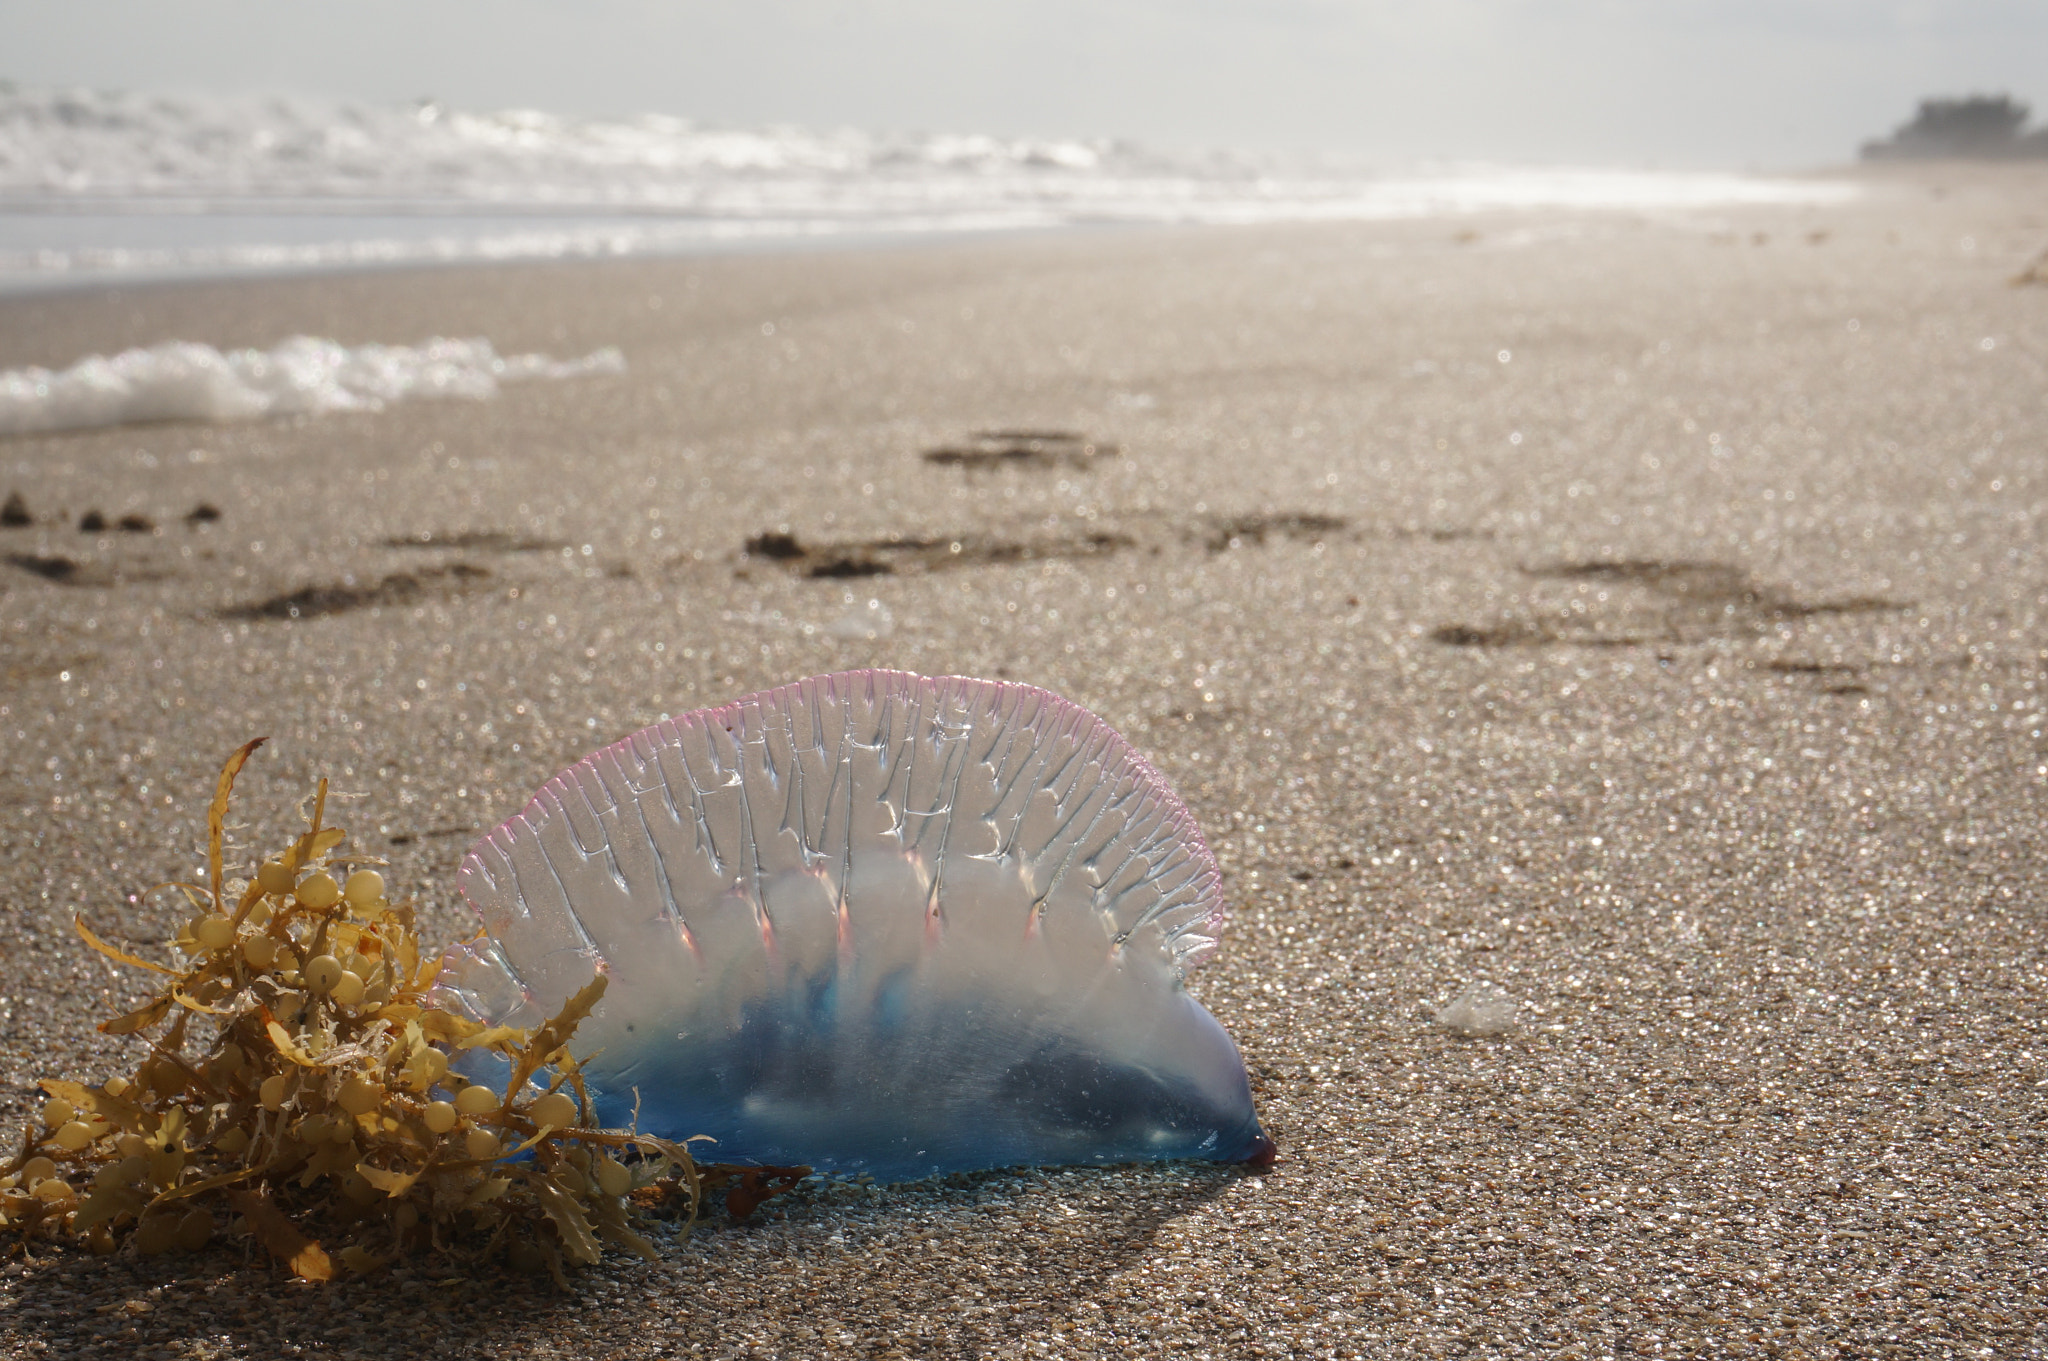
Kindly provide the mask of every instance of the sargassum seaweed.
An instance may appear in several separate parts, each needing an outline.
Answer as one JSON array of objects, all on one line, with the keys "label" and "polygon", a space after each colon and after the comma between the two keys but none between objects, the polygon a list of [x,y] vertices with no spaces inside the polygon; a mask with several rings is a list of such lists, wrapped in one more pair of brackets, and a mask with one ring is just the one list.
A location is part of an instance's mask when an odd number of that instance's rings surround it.
[{"label": "sargassum seaweed", "polygon": [[[148,1044],[135,1073],[93,1086],[65,1079],[41,1082],[48,1103],[0,1171],[0,1230],[25,1252],[36,1238],[74,1238],[103,1253],[131,1240],[141,1254],[200,1249],[224,1226],[251,1235],[299,1277],[316,1280],[376,1270],[408,1252],[431,1249],[459,1263],[499,1262],[555,1275],[597,1261],[607,1245],[652,1258],[651,1217],[693,1221],[705,1190],[742,1177],[738,1169],[700,1169],[683,1145],[626,1129],[599,1129],[568,1040],[607,986],[600,973],[543,1025],[530,1029],[486,1025],[429,1004],[440,957],[423,957],[410,906],[392,903],[378,871],[338,853],[347,834],[323,822],[327,784],[320,781],[306,831],[242,882],[223,882],[224,830],[235,777],[263,739],[243,745],[224,766],[208,814],[208,883],[171,885],[197,910],[176,938],[186,966],[174,969],[105,943],[80,918],[77,930],[102,955],[158,976],[159,992],[99,1029]],[[491,1051],[510,1071],[503,1090],[450,1073],[451,1053]],[[763,1197],[745,1182],[744,1208]]]}]

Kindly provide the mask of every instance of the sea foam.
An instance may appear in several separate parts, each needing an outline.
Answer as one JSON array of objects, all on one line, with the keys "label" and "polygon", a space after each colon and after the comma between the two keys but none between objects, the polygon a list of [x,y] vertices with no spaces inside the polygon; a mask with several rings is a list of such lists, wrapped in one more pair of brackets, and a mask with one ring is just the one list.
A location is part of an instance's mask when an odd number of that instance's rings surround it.
[{"label": "sea foam", "polygon": [[617,348],[604,348],[574,360],[558,361],[539,354],[500,356],[488,340],[434,338],[416,346],[368,344],[354,347],[318,337],[296,336],[269,350],[239,349],[225,352],[200,342],[174,341],[108,356],[92,355],[60,372],[38,367],[0,371],[0,437],[159,421],[239,422],[284,415],[379,409],[387,403],[416,398],[490,399],[504,382],[622,372],[626,363]]}]

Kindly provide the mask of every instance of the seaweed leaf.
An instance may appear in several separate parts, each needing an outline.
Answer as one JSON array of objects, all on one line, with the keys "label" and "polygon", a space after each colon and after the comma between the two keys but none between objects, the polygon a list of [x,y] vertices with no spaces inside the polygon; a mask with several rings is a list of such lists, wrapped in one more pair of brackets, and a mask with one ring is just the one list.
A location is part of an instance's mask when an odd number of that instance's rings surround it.
[{"label": "seaweed leaf", "polygon": [[230,1201],[270,1252],[284,1262],[301,1279],[317,1281],[332,1280],[334,1273],[332,1263],[318,1242],[304,1235],[264,1192],[244,1190],[231,1193]]},{"label": "seaweed leaf", "polygon": [[796,1186],[810,1174],[809,1167],[753,1167],[727,1166],[715,1169],[716,1173],[723,1174],[731,1185],[726,1197],[726,1211],[736,1221],[746,1219],[764,1202]]},{"label": "seaweed leaf", "polygon": [[143,1111],[137,1105],[102,1089],[88,1087],[84,1084],[65,1080],[45,1079],[37,1084],[49,1096],[66,1101],[76,1109],[89,1111],[126,1130],[139,1129]]},{"label": "seaweed leaf", "polygon": [[190,1198],[246,1180],[269,1170],[262,1166],[250,1166],[191,1182],[187,1182],[167,1190],[155,1197],[150,1203],[151,1207]]},{"label": "seaweed leaf", "polygon": [[113,1220],[122,1215],[139,1216],[143,1206],[143,1197],[130,1187],[110,1185],[96,1188],[77,1212],[71,1226],[74,1233],[83,1234],[97,1224]]},{"label": "seaweed leaf", "polygon": [[404,1173],[375,1168],[366,1163],[356,1169],[370,1185],[384,1192],[389,1199],[402,1196],[421,1175],[417,1171]]},{"label": "seaweed leaf", "polygon": [[222,1010],[200,1002],[189,996],[175,985],[170,991],[171,998],[179,1005],[200,1013],[217,1016],[229,1014]]},{"label": "seaweed leaf", "polygon": [[268,738],[256,738],[245,744],[232,754],[222,768],[215,793],[208,809],[208,865],[210,890],[217,910],[225,910],[221,897],[223,848],[225,821],[235,778],[251,756]]},{"label": "seaweed leaf", "polygon": [[310,1068],[319,1066],[317,1061],[303,1050],[285,1027],[269,1015],[267,1010],[263,1013],[266,1034],[279,1053],[295,1065]]},{"label": "seaweed leaf", "polygon": [[577,1198],[546,1173],[532,1172],[527,1179],[538,1202],[553,1224],[571,1260],[586,1265],[596,1262],[601,1254],[600,1245]]},{"label": "seaweed leaf", "polygon": [[144,959],[107,944],[86,926],[81,914],[74,917],[74,928],[87,944],[99,952],[121,963],[174,977],[180,976],[176,970]]},{"label": "seaweed leaf", "polygon": [[340,828],[316,828],[300,836],[282,859],[285,864],[294,868],[309,864],[323,856],[346,839],[346,832]]},{"label": "seaweed leaf", "polygon": [[481,1029],[453,1040],[454,1048],[467,1049],[481,1047],[495,1047],[506,1044],[519,1044],[524,1042],[526,1033],[522,1028],[506,1025],[501,1025]]},{"label": "seaweed leaf", "polygon": [[538,1030],[517,1057],[507,1089],[508,1096],[521,1090],[534,1071],[548,1063],[555,1053],[565,1046],[570,1036],[605,993],[608,983],[607,974],[598,971],[592,981],[566,1001],[559,1012]]},{"label": "seaweed leaf", "polygon": [[620,1202],[607,1196],[596,1201],[595,1206],[598,1232],[605,1240],[630,1252],[644,1260],[653,1261],[659,1257],[652,1243],[632,1227]]},{"label": "seaweed leaf", "polygon": [[150,1028],[159,1023],[169,1012],[173,1004],[171,996],[167,993],[138,1009],[100,1024],[98,1028],[101,1032],[112,1035],[131,1034]]}]

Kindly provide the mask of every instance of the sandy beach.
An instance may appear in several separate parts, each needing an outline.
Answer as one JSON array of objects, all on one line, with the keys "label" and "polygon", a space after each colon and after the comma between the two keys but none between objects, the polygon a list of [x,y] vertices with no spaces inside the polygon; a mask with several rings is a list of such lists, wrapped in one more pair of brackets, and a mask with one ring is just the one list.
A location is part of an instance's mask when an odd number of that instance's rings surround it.
[{"label": "sandy beach", "polygon": [[[818,672],[872,666],[1028,680],[1101,713],[1175,783],[1217,851],[1235,915],[1219,956],[1189,982],[1243,1049],[1278,1165],[1019,1170],[902,1187],[802,1189],[738,1226],[713,1216],[654,1265],[611,1259],[561,1295],[529,1278],[442,1280],[412,1267],[319,1289],[285,1282],[253,1249],[140,1259],[43,1248],[0,1267],[0,1347],[8,1357],[1619,1356],[2021,1356],[2048,1350],[2043,1157],[2048,1134],[2048,743],[2048,287],[2012,283],[2048,246],[2048,173],[2023,166],[1885,169],[1849,204],[1656,214],[1550,212],[1372,224],[1090,232],[854,250],[168,283],[0,297],[0,369],[185,338],[226,348],[310,333],[353,343],[483,335],[502,353],[623,351],[626,372],[507,387],[500,397],[226,426],[163,424],[0,440],[0,495],[17,490],[36,523],[0,532],[0,1117],[28,1119],[38,1076],[106,1076],[127,1050],[92,1027],[141,990],[72,934],[73,912],[134,949],[161,954],[180,914],[142,888],[195,872],[214,772],[250,736],[272,738],[242,779],[240,846],[272,846],[319,775],[347,797],[330,807],[445,943],[471,930],[452,883],[461,853],[561,766],[656,719]],[[1513,1010],[1476,1034],[1438,1019],[1468,988]],[[80,532],[87,510],[155,528]]]}]

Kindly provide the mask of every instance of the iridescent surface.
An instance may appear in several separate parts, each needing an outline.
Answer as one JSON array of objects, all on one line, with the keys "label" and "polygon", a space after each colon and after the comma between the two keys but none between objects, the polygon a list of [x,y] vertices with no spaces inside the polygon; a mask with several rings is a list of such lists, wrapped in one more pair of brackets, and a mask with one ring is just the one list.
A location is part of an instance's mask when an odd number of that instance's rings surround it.
[{"label": "iridescent surface", "polygon": [[895,1179],[1024,1163],[1078,1163],[1185,1157],[1237,1162],[1267,1155],[1238,1051],[1225,1030],[1182,989],[1183,973],[1212,951],[1222,914],[1216,867],[1184,806],[1123,739],[1085,710],[1027,685],[870,670],[817,677],[659,724],[595,754],[547,784],[526,808],[471,849],[459,881],[490,935],[442,976],[443,992],[489,1020],[534,1025],[603,967],[611,986],[576,1038],[606,1119],[669,1136],[712,1135],[711,1157]]}]

